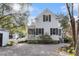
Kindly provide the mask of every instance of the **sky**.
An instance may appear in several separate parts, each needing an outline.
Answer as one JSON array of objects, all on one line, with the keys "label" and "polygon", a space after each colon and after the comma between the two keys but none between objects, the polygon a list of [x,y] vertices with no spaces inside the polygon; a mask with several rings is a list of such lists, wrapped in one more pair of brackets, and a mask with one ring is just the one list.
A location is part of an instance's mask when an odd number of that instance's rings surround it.
[{"label": "sky", "polygon": [[[48,8],[52,13],[57,14],[55,15],[62,14],[67,15],[67,11],[65,3],[32,3],[31,7],[29,8],[30,12],[29,23],[27,24],[32,24],[30,23],[35,21],[34,18],[40,14],[44,9]],[[78,4],[74,3],[74,16],[77,21],[78,8]]]},{"label": "sky", "polygon": [[[31,13],[30,14],[32,18],[35,17],[41,13],[39,12],[41,12],[45,9],[47,8],[51,10],[49,11],[51,11],[56,14],[62,14],[66,15],[67,13],[65,3],[33,3],[30,9]],[[78,11],[77,9],[78,5],[77,7],[78,4],[74,4],[74,16],[77,16]]]}]

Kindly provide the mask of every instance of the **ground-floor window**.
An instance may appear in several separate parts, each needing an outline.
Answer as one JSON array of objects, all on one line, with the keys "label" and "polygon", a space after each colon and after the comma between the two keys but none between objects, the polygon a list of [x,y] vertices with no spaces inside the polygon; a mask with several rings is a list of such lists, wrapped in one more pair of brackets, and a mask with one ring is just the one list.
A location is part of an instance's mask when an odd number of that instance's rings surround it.
[{"label": "ground-floor window", "polygon": [[50,35],[61,35],[61,29],[55,28],[50,28]]},{"label": "ground-floor window", "polygon": [[44,33],[44,29],[42,28],[36,28],[36,35],[40,35],[39,34],[43,35]]},{"label": "ground-floor window", "polygon": [[61,35],[61,29],[59,29],[59,35]]},{"label": "ground-floor window", "polygon": [[33,29],[28,29],[28,33],[30,34],[39,35],[39,34],[43,35],[44,33],[44,29],[42,28],[37,28]]},{"label": "ground-floor window", "polygon": [[35,29],[28,29],[28,33],[31,34],[35,34]]}]

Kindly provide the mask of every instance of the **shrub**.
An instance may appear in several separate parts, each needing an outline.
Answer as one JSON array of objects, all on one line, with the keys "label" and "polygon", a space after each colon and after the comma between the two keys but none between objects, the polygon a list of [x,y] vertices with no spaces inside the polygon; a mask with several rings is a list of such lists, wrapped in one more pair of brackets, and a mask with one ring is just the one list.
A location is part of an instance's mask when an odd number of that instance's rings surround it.
[{"label": "shrub", "polygon": [[44,43],[51,43],[52,42],[52,38],[48,35],[42,35],[44,36],[39,36],[41,42]]},{"label": "shrub", "polygon": [[7,45],[8,46],[12,46],[16,43],[13,41],[9,41]]},{"label": "shrub", "polygon": [[43,36],[39,36],[37,40],[28,40],[27,43],[34,44],[58,44],[60,42],[55,40],[54,40],[48,35],[41,35]]},{"label": "shrub", "polygon": [[64,43],[68,43],[72,42],[72,38],[67,36],[65,37],[64,38]]},{"label": "shrub", "polygon": [[70,55],[70,56],[74,56],[74,55],[76,51],[75,49],[74,51],[74,47],[66,46],[63,47],[62,48],[61,46],[60,51],[64,51]]},{"label": "shrub", "polygon": [[26,40],[24,41],[20,41],[17,43],[26,43],[28,41]]},{"label": "shrub", "polygon": [[39,42],[39,40],[27,40],[27,43],[32,44],[38,44]]}]

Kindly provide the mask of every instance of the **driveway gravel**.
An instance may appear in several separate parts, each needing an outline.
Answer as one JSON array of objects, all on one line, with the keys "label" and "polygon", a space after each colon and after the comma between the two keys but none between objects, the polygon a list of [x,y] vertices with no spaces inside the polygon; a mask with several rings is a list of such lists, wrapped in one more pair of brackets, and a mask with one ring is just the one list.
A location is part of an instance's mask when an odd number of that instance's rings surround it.
[{"label": "driveway gravel", "polygon": [[24,44],[19,44],[12,46],[4,47],[0,47],[0,56],[59,56],[59,53],[57,49],[65,45],[68,45],[63,43],[59,44],[26,44],[22,43]]}]

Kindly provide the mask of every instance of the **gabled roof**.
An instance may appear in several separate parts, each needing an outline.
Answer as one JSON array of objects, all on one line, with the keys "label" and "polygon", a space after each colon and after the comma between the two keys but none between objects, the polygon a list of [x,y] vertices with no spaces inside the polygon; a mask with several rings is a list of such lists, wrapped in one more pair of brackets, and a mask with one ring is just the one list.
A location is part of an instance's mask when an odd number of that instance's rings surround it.
[{"label": "gabled roof", "polygon": [[8,30],[1,28],[0,27],[0,31],[7,31],[8,33]]},{"label": "gabled roof", "polygon": [[44,9],[39,15],[36,16],[37,19],[41,14],[43,14],[47,12],[51,14],[56,17],[56,15],[49,9],[48,8]]}]

